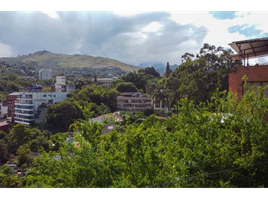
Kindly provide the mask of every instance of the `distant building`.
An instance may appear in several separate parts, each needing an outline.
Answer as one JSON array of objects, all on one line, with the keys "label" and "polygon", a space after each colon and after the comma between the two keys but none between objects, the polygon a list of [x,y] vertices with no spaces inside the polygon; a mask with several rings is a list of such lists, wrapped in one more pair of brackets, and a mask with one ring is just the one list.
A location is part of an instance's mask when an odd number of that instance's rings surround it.
[{"label": "distant building", "polygon": [[40,70],[39,71],[39,80],[53,79],[52,78],[52,70],[48,69],[42,69]]},{"label": "distant building", "polygon": [[127,111],[128,110],[139,111],[152,110],[153,108],[153,101],[149,95],[142,95],[141,93],[135,92],[131,92],[129,93],[121,93],[120,96],[117,97],[117,109],[119,110],[123,110]]},{"label": "distant building", "polygon": [[[118,77],[115,77],[111,78],[97,78],[97,82],[100,83],[105,86],[110,87],[112,82],[113,81],[118,79]],[[94,82],[94,79],[91,80]]]},{"label": "distant building", "polygon": [[168,108],[166,104],[165,105],[164,101],[159,101],[161,102],[155,102],[153,105],[154,112],[155,111],[163,111],[164,114],[167,114],[168,112]]},{"label": "distant building", "polygon": [[56,92],[65,92],[69,93],[74,91],[75,90],[75,86],[71,85],[66,85],[66,77],[64,76],[56,76],[56,82],[54,86],[51,86],[51,91]]}]

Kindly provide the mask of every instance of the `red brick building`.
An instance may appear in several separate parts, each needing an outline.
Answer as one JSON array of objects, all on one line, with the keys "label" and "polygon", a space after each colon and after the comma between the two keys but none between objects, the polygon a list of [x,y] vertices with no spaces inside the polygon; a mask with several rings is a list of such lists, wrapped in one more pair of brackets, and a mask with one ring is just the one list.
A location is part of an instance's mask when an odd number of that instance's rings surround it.
[{"label": "red brick building", "polygon": [[14,92],[12,93],[7,95],[6,98],[6,103],[8,107],[8,113],[11,118],[12,118],[12,122],[14,122],[15,114],[15,104],[14,106],[15,101],[19,96],[20,92]]},{"label": "red brick building", "polygon": [[[233,60],[239,60],[242,64],[237,68],[237,72],[231,73],[229,75],[229,91],[238,94],[238,100],[240,101],[244,92],[243,86],[245,81],[242,79],[245,74],[247,77],[247,82],[249,87],[254,86],[256,93],[258,86],[264,86],[268,85],[268,64],[259,64],[249,65],[249,59],[255,58],[259,58],[268,55],[268,38],[262,38],[258,39],[248,40],[233,42],[229,45],[235,50],[237,54],[233,55],[228,59]],[[268,88],[264,90],[264,94],[268,97]]]}]

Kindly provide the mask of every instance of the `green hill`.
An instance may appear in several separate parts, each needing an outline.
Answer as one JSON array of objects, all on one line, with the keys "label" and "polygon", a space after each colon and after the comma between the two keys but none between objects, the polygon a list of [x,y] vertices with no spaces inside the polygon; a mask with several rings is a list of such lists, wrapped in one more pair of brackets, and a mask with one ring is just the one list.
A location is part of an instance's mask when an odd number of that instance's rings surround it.
[{"label": "green hill", "polygon": [[140,67],[126,64],[119,61],[107,58],[101,57],[95,57],[88,55],[77,55],[55,54],[48,51],[39,51],[32,54],[14,57],[10,57],[0,58],[0,62],[4,61],[9,64],[20,68],[25,67],[30,67],[36,70],[45,69],[51,69],[56,73],[63,73],[67,74],[76,73],[84,74],[91,73],[98,73],[98,71],[102,71],[102,73],[106,71],[111,71],[109,73],[114,70],[121,71],[124,73],[133,71],[137,71],[142,68]]}]

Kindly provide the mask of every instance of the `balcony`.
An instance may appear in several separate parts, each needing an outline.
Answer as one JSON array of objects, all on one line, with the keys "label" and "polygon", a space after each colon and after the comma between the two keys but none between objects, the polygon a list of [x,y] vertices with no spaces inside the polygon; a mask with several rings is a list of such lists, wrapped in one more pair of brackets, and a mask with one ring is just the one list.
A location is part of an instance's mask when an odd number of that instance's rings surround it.
[{"label": "balcony", "polygon": [[15,115],[29,116],[34,116],[34,113],[33,112],[21,111],[16,111],[15,109]]},{"label": "balcony", "polygon": [[28,116],[24,116],[20,114],[19,115],[15,115],[15,120],[19,120],[29,122],[30,121],[34,121],[34,115]]}]

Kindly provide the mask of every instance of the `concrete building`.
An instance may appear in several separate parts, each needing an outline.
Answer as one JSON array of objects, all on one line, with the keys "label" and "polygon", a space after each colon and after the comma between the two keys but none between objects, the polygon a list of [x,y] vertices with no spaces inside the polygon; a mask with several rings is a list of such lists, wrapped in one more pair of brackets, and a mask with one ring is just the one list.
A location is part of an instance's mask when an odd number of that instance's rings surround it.
[{"label": "concrete building", "polygon": [[153,103],[153,110],[156,111],[161,111],[165,114],[169,113],[168,112],[168,108],[163,101],[159,101],[161,102],[157,102]]},{"label": "concrete building", "polygon": [[52,89],[52,91],[59,92],[65,92],[69,93],[75,91],[75,86],[71,85],[66,85],[66,77],[64,76],[56,76],[56,79],[55,88]]},{"label": "concrete building", "polygon": [[[111,87],[112,80],[113,81],[118,79],[118,77],[114,77],[112,78],[97,78],[97,82],[100,83],[105,86],[110,87]],[[94,82],[94,79],[91,80]]]},{"label": "concrete building", "polygon": [[39,70],[39,80],[52,79],[52,70],[48,69],[43,69]]},{"label": "concrete building", "polygon": [[8,106],[4,106],[2,105],[4,104],[0,103],[0,118],[4,118],[4,115],[8,113]]},{"label": "concrete building", "polygon": [[[248,79],[247,80],[249,87],[254,86],[255,92],[257,92],[257,86],[263,86],[263,87],[268,85],[268,64],[266,63],[260,64],[262,63],[253,64],[255,65],[250,64],[250,59],[257,59],[264,56],[268,56],[268,38],[258,38],[260,39],[246,40],[233,42],[228,44],[233,48],[237,54],[232,55],[228,58],[232,61],[236,60],[240,61],[240,65],[237,67],[237,71],[229,74],[229,91],[233,92],[233,93],[238,95],[238,101],[241,101],[242,96],[245,92],[243,87],[245,82],[246,81],[242,80],[243,76],[246,75]],[[268,96],[268,87],[264,91],[264,95]]]},{"label": "concrete building", "polygon": [[15,92],[8,94],[6,97],[6,101],[8,108],[8,114],[11,118],[11,121],[14,122],[15,114],[15,102],[19,96],[21,92]]},{"label": "concrete building", "polygon": [[117,97],[117,109],[119,110],[123,110],[127,111],[128,110],[139,111],[152,110],[153,108],[153,101],[149,95],[142,95],[141,93],[135,92],[131,92],[129,93],[121,93],[120,96]]},{"label": "concrete building", "polygon": [[21,92],[15,103],[15,123],[22,123],[26,125],[30,125],[30,123],[34,122],[38,123],[41,119],[41,117],[44,113],[44,108],[42,108],[38,107],[42,104],[45,105],[50,105],[64,100],[67,99],[67,92]]}]

